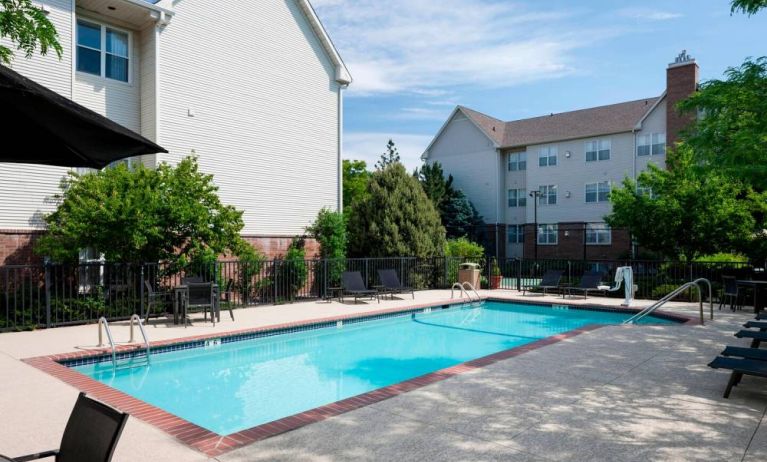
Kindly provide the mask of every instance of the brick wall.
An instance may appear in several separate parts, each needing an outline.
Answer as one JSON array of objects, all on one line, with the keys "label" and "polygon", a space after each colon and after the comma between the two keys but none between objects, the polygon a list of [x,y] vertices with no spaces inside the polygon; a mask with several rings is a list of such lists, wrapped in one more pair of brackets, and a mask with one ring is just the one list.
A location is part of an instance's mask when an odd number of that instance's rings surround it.
[{"label": "brick wall", "polygon": [[40,264],[43,262],[43,258],[33,252],[34,244],[38,238],[42,235],[42,231],[36,231],[7,229],[5,230],[0,230],[0,265],[21,265]]},{"label": "brick wall", "polygon": [[[537,245],[537,255],[539,259],[618,259],[626,257],[631,247],[630,234],[625,230],[612,230],[612,239],[610,245],[584,245],[585,235],[585,223],[571,222],[567,223],[559,223],[558,236],[558,245]],[[535,229],[533,224],[525,224],[524,258],[529,259],[535,258]]]},{"label": "brick wall", "polygon": [[[19,265],[40,264],[44,261],[42,257],[34,253],[34,244],[44,231],[35,231],[6,229],[8,230],[0,230],[0,265]],[[288,237],[254,236],[242,236],[245,240],[265,254],[270,259],[284,255],[293,239]],[[319,255],[319,244],[313,239],[306,239],[305,244],[307,259],[314,258]]]},{"label": "brick wall", "polygon": [[672,147],[678,139],[680,131],[687,127],[694,119],[694,114],[680,115],[676,108],[678,102],[687,98],[697,90],[699,78],[699,66],[693,61],[683,63],[670,65],[667,70],[667,85],[666,89],[667,105],[667,145]]},{"label": "brick wall", "polygon": [[[288,237],[255,236],[245,235],[242,237],[249,243],[265,254],[268,259],[273,259],[284,255],[291,243],[293,238]],[[319,256],[319,243],[315,240],[307,237],[305,241],[306,258],[311,259]]]}]

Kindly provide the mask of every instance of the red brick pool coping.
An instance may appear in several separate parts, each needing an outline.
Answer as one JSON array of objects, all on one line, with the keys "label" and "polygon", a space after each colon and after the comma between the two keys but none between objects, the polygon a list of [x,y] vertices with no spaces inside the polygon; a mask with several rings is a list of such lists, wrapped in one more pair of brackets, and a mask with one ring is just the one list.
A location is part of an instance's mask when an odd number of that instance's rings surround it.
[{"label": "red brick pool coping", "polygon": [[[94,350],[36,357],[23,359],[25,363],[45,372],[103,402],[158,428],[187,445],[210,457],[215,457],[246,445],[388,399],[413,390],[510,358],[604,327],[604,325],[589,325],[469,361],[300,413],[234,433],[222,436],[84,375],[59,362],[104,355],[108,350]],[[361,319],[389,314],[409,312],[425,308],[442,306],[449,303],[440,302],[413,306],[310,320],[153,342],[149,345],[156,347],[254,333],[288,329],[351,319]],[[695,319],[680,315],[657,312],[688,324],[698,323]],[[120,345],[117,352],[136,350],[142,348],[135,345]],[[627,310],[589,304],[582,309],[590,307],[605,308],[618,312]],[[513,301],[508,299],[497,297],[485,297],[486,300]]]}]

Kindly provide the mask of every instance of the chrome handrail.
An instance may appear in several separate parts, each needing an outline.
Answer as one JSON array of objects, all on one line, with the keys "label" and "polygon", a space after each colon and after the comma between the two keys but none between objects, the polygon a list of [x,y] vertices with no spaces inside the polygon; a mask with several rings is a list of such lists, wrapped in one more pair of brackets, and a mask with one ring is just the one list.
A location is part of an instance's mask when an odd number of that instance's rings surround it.
[{"label": "chrome handrail", "polygon": [[477,301],[481,301],[481,298],[472,284],[467,281],[462,282],[462,286],[470,300],[472,300],[467,289],[466,291],[466,286],[476,295],[477,299]]},{"label": "chrome handrail", "polygon": [[108,322],[105,317],[101,317],[98,322],[99,347],[104,346],[103,341],[102,327],[106,334],[111,348],[111,352],[112,360],[113,367],[116,367],[116,347],[109,327]]},{"label": "chrome handrail", "polygon": [[140,332],[143,338],[145,347],[146,353],[147,362],[149,362],[150,356],[150,347],[147,334],[143,326],[142,319],[137,314],[133,314],[130,319],[130,343],[134,343],[134,320],[137,324]]},{"label": "chrome handrail", "polygon": [[703,291],[700,286],[704,282],[708,285],[709,291],[710,315],[710,319],[713,320],[713,309],[712,286],[709,280],[705,278],[699,278],[693,281],[685,283],[659,300],[635,314],[622,323],[627,324],[635,323],[640,320],[649,315],[678,295],[689,288],[694,287],[698,289],[699,300],[700,320],[701,324],[704,325],[703,296]]},{"label": "chrome handrail", "polygon": [[458,282],[457,282],[452,285],[451,290],[451,299],[455,298],[454,297],[454,291],[456,288],[456,286],[459,290],[461,295],[461,298],[464,298],[462,294],[466,293],[466,298],[470,298],[468,294],[465,290],[462,284]]}]

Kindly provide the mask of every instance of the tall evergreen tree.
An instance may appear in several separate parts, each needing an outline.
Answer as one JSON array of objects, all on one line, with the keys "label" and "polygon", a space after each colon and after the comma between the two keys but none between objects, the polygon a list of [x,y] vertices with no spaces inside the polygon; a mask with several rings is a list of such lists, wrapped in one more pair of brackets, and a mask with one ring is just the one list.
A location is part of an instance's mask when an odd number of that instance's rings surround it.
[{"label": "tall evergreen tree", "polygon": [[368,186],[368,194],[356,204],[349,220],[349,234],[350,252],[352,256],[388,257],[395,256],[409,256],[424,257],[444,254],[445,231],[437,211],[416,179],[407,173],[403,165],[399,163],[393,163],[373,173]]},{"label": "tall evergreen tree", "polygon": [[376,169],[381,170],[385,169],[389,165],[400,162],[400,156],[397,148],[395,144],[392,139],[389,139],[386,147],[386,151],[382,154],[379,160],[375,165]]}]

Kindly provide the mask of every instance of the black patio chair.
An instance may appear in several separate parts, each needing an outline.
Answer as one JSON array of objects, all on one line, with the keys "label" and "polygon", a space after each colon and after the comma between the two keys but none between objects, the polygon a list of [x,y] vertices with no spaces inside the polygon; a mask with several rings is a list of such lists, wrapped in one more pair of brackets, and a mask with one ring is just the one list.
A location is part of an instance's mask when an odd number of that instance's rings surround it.
[{"label": "black patio chair", "polygon": [[234,302],[234,295],[235,285],[234,281],[231,277],[227,282],[227,283],[223,291],[219,294],[220,302],[226,303],[226,308],[230,312],[231,320],[234,321],[233,309],[232,306]]},{"label": "black patio chair", "polygon": [[346,272],[342,273],[342,279],[343,295],[349,295],[354,297],[355,305],[360,297],[364,297],[375,298],[380,304],[379,292],[376,290],[368,289],[363,280],[360,272],[356,271],[354,272]]},{"label": "black patio chair", "polygon": [[554,289],[558,289],[564,270],[548,270],[543,276],[539,284],[522,285],[523,296],[528,291],[539,289],[543,289],[543,295],[546,295],[547,290]]},{"label": "black patio chair", "polygon": [[24,462],[46,458],[54,457],[56,462],[107,462],[111,460],[125,424],[128,419],[128,415],[87,397],[84,393],[80,393],[65,428],[59,449],[18,457],[11,460],[18,462]]},{"label": "black patio chair", "polygon": [[604,273],[598,272],[584,272],[578,285],[579,286],[565,287],[563,291],[563,298],[567,296],[572,296],[574,292],[581,292],[585,300],[588,296],[589,292],[605,292],[605,290],[599,288]]},{"label": "black patio chair", "polygon": [[217,314],[217,291],[215,285],[210,282],[187,282],[188,297],[184,309],[184,322],[186,326],[190,309],[202,308],[204,316],[204,322],[207,322],[207,312],[211,311],[211,321],[215,326]]},{"label": "black patio chair", "polygon": [[[153,310],[157,306],[165,307],[171,300],[172,293],[168,291],[155,291],[148,279],[144,283],[147,296],[147,300],[146,313],[144,323],[148,323]],[[164,312],[156,313],[156,317],[160,317]]]},{"label": "black patio chair", "polygon": [[736,277],[732,276],[722,276],[722,281],[723,285],[722,292],[720,299],[719,309],[721,310],[723,306],[726,306],[728,299],[730,303],[730,309],[733,311],[742,307],[740,303],[741,302],[740,291],[736,281]]},{"label": "black patio chair", "polygon": [[392,295],[395,294],[411,293],[413,300],[414,298],[414,289],[403,285],[394,269],[379,269],[378,273],[382,288],[385,292]]}]

